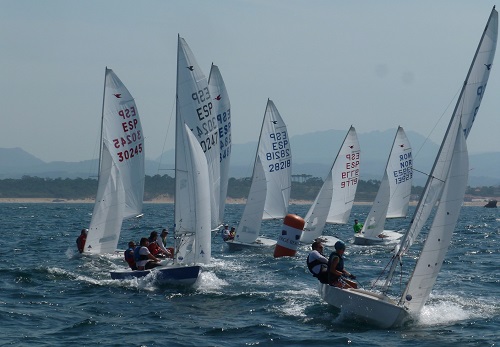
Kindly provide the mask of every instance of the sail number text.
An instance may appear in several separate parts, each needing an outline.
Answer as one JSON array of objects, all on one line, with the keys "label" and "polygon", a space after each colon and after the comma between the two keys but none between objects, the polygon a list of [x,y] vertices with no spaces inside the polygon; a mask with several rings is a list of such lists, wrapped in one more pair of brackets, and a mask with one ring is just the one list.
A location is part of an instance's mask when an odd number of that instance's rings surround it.
[{"label": "sail number text", "polygon": [[400,164],[400,168],[397,170],[393,170],[393,174],[396,184],[399,184],[407,181],[412,179],[412,154],[410,151],[409,153],[405,153],[399,156]]},{"label": "sail number text", "polygon": [[359,168],[360,160],[359,162],[360,155],[359,151],[354,153],[346,154],[347,161],[345,165],[345,169],[341,173],[341,177],[342,179],[341,184],[341,188],[345,188],[351,186],[357,185],[359,176]]},{"label": "sail number text", "polygon": [[138,118],[134,118],[138,115],[134,106],[129,107],[118,111],[117,116],[124,120],[121,124],[122,135],[112,140],[113,144],[116,149],[120,149],[122,151],[116,152],[119,162],[123,162],[124,160],[128,160],[142,153],[143,151],[143,145],[142,141],[143,139],[142,132]]},{"label": "sail number text", "polygon": [[210,94],[208,87],[206,87],[196,92],[192,93],[192,98],[198,105],[196,110],[198,119],[201,123],[196,126],[196,130],[200,145],[205,153],[211,149],[216,147],[219,142],[218,137],[218,126],[216,117],[212,115],[213,103],[212,105]]},{"label": "sail number text", "polygon": [[272,141],[271,146],[272,151],[265,153],[265,157],[267,161],[276,161],[278,162],[268,164],[269,172],[273,172],[286,169],[291,166],[291,155],[290,146],[287,133],[286,131],[278,131],[280,132],[270,133],[269,136]]},{"label": "sail number text", "polygon": [[220,141],[220,162],[231,154],[231,120],[230,109],[227,110],[217,115],[218,127],[218,134]]}]

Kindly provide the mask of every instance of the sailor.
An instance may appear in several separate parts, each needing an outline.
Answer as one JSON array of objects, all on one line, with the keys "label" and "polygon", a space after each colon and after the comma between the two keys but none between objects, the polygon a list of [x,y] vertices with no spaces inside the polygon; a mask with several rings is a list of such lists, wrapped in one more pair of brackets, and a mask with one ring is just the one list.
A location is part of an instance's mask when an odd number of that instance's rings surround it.
[{"label": "sailor", "polygon": [[138,270],[147,270],[159,266],[160,259],[157,258],[151,254],[148,248],[149,244],[148,238],[143,237],[140,241],[140,246],[135,248],[134,252],[136,265]]},{"label": "sailor", "polygon": [[345,251],[345,244],[341,241],[337,241],[334,246],[335,251],[331,253],[328,263],[328,282],[330,285],[342,288],[357,288],[357,283],[346,278],[354,279],[357,277],[345,270],[344,266],[344,262],[343,255]]},{"label": "sailor", "polygon": [[137,270],[137,268],[135,260],[135,255],[134,251],[136,247],[134,241],[130,241],[128,244],[129,248],[128,249],[124,251],[124,257],[129,266],[132,270]]},{"label": "sailor", "polygon": [[312,249],[307,258],[307,265],[309,270],[313,275],[315,277],[322,283],[328,284],[328,259],[323,255],[323,251],[324,247],[321,241],[317,240],[313,242],[311,247]]},{"label": "sailor", "polygon": [[356,220],[355,218],[353,227],[354,233],[360,233],[363,227],[363,224],[358,222],[357,218]]},{"label": "sailor", "polygon": [[221,231],[221,236],[224,241],[225,241],[229,240],[230,236],[229,225],[227,224],[225,224],[223,229]]},{"label": "sailor", "polygon": [[89,229],[82,229],[80,235],[76,240],[77,247],[79,252],[82,253],[84,252],[84,249],[86,241],[88,230]]},{"label": "sailor", "polygon": [[148,248],[150,252],[151,253],[156,257],[164,258],[170,255],[170,251],[167,250],[163,245],[162,240],[161,238],[156,231],[152,231],[148,240],[149,244]]}]

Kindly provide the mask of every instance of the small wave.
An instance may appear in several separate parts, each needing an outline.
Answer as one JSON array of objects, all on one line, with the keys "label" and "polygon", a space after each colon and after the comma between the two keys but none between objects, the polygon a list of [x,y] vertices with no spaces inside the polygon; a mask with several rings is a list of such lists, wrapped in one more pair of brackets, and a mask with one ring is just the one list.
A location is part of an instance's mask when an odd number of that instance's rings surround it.
[{"label": "small wave", "polygon": [[193,287],[196,289],[203,292],[218,292],[224,287],[230,284],[226,281],[217,277],[217,276],[214,272],[206,271],[202,271],[198,280]]},{"label": "small wave", "polygon": [[424,326],[443,325],[455,322],[478,318],[482,318],[491,317],[498,314],[499,308],[489,303],[483,302],[477,299],[473,299],[454,295],[431,295],[431,299],[429,303],[425,305],[418,319],[418,324]]}]

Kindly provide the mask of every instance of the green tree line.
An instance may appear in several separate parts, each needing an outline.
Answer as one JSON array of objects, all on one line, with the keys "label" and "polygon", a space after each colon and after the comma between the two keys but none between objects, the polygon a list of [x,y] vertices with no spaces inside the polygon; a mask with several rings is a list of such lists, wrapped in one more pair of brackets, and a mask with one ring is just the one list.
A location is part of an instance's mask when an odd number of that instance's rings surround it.
[{"label": "green tree line", "polygon": [[[94,199],[97,191],[97,180],[93,178],[61,179],[63,178],[53,179],[25,176],[20,179],[6,179],[0,180],[0,198],[42,198],[65,199]],[[156,198],[167,197],[174,198],[175,192],[175,179],[168,175],[145,176],[145,189],[144,200],[149,201]],[[314,200],[323,182],[321,178],[312,177],[302,182],[292,182],[291,198],[298,200]],[[373,201],[380,185],[380,181],[374,180],[359,180],[355,201]],[[251,178],[230,178],[228,186],[228,198],[247,198],[251,183]],[[500,195],[500,187],[468,187],[466,195],[482,197],[496,197]],[[423,189],[420,185],[412,188],[412,193],[416,198]]]}]

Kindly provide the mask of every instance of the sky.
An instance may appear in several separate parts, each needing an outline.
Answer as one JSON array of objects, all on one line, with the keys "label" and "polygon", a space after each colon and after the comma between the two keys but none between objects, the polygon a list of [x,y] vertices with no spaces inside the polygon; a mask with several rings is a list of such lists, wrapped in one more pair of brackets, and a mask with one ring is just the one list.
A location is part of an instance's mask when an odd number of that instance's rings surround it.
[{"label": "sky", "polygon": [[[45,161],[78,161],[97,158],[105,67],[113,69],[135,98],[145,135],[146,157],[154,159],[174,146],[177,39],[178,34],[186,40],[207,77],[212,62],[220,67],[231,101],[233,143],[257,142],[267,99],[272,99],[288,126],[289,136],[331,129],[346,131],[352,123],[359,134],[402,127],[407,131],[415,131],[440,143],[494,2],[469,0],[375,1],[299,0],[144,0],[0,0],[0,148],[19,147]],[[494,63],[482,105],[468,140],[469,153],[499,152],[500,67]]]}]

